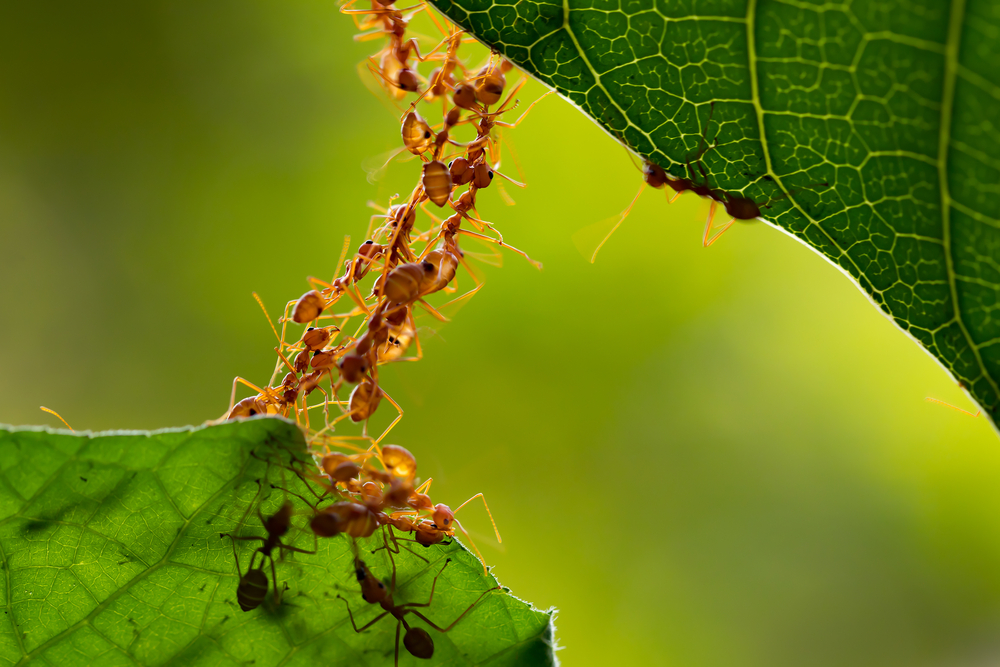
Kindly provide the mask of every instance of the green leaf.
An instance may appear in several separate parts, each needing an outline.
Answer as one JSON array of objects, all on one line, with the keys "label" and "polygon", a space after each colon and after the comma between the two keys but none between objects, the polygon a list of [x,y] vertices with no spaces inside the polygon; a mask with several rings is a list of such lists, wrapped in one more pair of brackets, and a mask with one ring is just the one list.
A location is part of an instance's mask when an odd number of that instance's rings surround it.
[{"label": "green leaf", "polygon": [[[382,610],[362,602],[353,573],[353,558],[347,538],[320,539],[316,555],[296,553],[277,563],[277,579],[289,586],[279,607],[270,594],[261,607],[244,613],[236,603],[237,574],[232,541],[219,534],[264,535],[259,519],[251,511],[259,497],[265,517],[279,508],[287,495],[270,484],[307,494],[302,481],[277,462],[306,450],[300,430],[284,420],[269,418],[195,429],[79,435],[40,429],[0,429],[0,549],[5,585],[0,587],[0,664],[98,665],[378,665],[393,664],[396,624],[389,616],[361,634],[354,632],[339,594],[349,600],[359,626],[370,621]],[[428,628],[436,648],[431,664],[554,665],[552,612],[542,612],[500,590],[493,590],[446,635]],[[427,602],[434,575],[451,559],[437,583],[432,605],[423,611],[439,625],[447,626],[483,592],[497,585],[471,553],[454,541],[450,545],[400,550],[395,602]],[[385,550],[368,553],[382,543],[378,534],[358,544],[374,575],[388,583],[392,572]],[[305,528],[306,504],[290,496],[298,510],[285,543],[312,551],[316,539]],[[245,569],[258,542],[240,542],[239,561]],[[401,648],[400,665],[418,664],[418,660]],[[408,623],[422,627],[422,622],[407,615]]]},{"label": "green leaf", "polygon": [[[719,142],[703,159],[711,186],[773,204],[762,212],[767,220],[815,249],[848,274],[898,326],[922,343],[996,421],[1000,401],[1000,187],[1000,8],[989,0],[859,0],[848,4],[770,0],[637,1],[431,0],[453,21],[573,102],[629,147],[679,177],[690,177],[684,160],[698,147],[703,131]],[[772,199],[790,191],[794,196],[776,202]],[[706,127],[713,100],[712,127]],[[809,186],[829,181],[829,189]]]}]

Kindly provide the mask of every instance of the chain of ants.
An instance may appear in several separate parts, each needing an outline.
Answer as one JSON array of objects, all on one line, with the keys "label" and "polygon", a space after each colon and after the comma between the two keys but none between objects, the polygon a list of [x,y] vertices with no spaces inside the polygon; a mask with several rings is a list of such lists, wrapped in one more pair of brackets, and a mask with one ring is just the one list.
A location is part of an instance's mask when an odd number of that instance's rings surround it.
[{"label": "chain of ants", "polygon": [[[431,657],[434,645],[426,631],[409,626],[404,616],[413,614],[444,633],[469,612],[479,599],[448,627],[438,627],[415,609],[431,603],[394,604],[395,560],[390,588],[374,577],[359,555],[355,541],[380,531],[391,560],[408,541],[426,547],[444,543],[459,527],[482,563],[481,553],[455,516],[474,496],[454,510],[429,498],[430,479],[416,486],[416,458],[402,446],[381,444],[404,412],[379,384],[378,367],[389,362],[415,360],[422,357],[413,310],[418,306],[443,322],[445,317],[425,299],[439,292],[458,293],[458,267],[466,268],[476,286],[448,303],[470,298],[481,286],[460,243],[472,240],[509,249],[540,268],[527,254],[507,244],[494,225],[478,216],[477,192],[490,186],[497,176],[524,187],[499,171],[500,145],[493,129],[515,127],[531,108],[512,124],[499,119],[517,105],[516,97],[524,78],[504,97],[507,76],[513,65],[494,54],[474,75],[458,56],[464,33],[434,21],[445,37],[429,53],[421,54],[417,38],[407,38],[407,24],[425,5],[399,9],[390,1],[371,0],[372,9],[343,8],[363,31],[360,41],[386,37],[386,45],[368,61],[368,68],[395,100],[417,95],[401,119],[402,148],[422,160],[420,180],[405,202],[390,206],[370,220],[368,238],[348,259],[349,238],[338,262],[345,272],[329,282],[309,277],[310,290],[285,306],[280,334],[272,321],[278,359],[271,381],[263,389],[242,378],[235,378],[226,420],[270,413],[294,418],[304,428],[320,466],[289,464],[311,494],[310,498],[280,487],[287,500],[272,517],[256,512],[268,536],[230,537],[234,543],[244,540],[261,541],[238,585],[237,598],[245,612],[257,608],[265,600],[269,585],[263,562],[270,560],[276,604],[281,598],[272,551],[316,553],[283,543],[294,514],[286,495],[298,496],[313,512],[308,526],[315,539],[345,536],[353,548],[355,575],[366,603],[380,603],[384,613],[359,629],[347,604],[353,628],[360,633],[388,614],[397,620],[396,658],[398,663],[399,627],[405,627],[404,648],[419,658]],[[716,203],[721,203],[734,220],[752,220],[761,214],[754,201],[709,187],[701,158],[716,145],[703,136],[698,151],[686,161],[690,178],[669,178],[662,168],[646,160],[643,167],[644,183],[659,189],[669,186],[678,194],[688,190],[713,201],[704,243],[710,246],[722,232],[709,239]],[[367,434],[367,423],[384,399],[396,409],[396,418],[376,439]],[[418,103],[432,104],[441,101],[442,124],[432,127],[417,111]],[[365,424],[362,436],[334,436],[334,427],[344,419]],[[476,136],[465,144],[452,138],[452,129],[471,124]],[[289,322],[308,326],[298,341],[286,343]],[[419,75],[417,63],[441,61],[428,78]],[[433,223],[425,232],[415,228],[419,208]],[[257,394],[235,402],[238,384],[248,386]],[[345,296],[351,303],[351,311],[337,314],[330,311]],[[323,415],[323,428],[312,430],[309,416],[316,410]],[[368,276],[375,276],[369,294],[364,296],[358,283]],[[347,333],[350,320],[364,318],[352,335]],[[345,385],[355,385],[346,401],[338,397]],[[435,216],[428,204],[448,211],[448,216]],[[307,398],[317,392],[323,400],[308,405]],[[486,505],[498,542],[500,535]],[[415,356],[406,356],[411,345],[416,348]]]},{"label": "chain of ants", "polygon": [[[368,68],[395,100],[416,94],[401,120],[402,149],[422,160],[420,179],[408,198],[371,217],[366,241],[348,258],[349,238],[338,262],[344,272],[329,282],[309,277],[310,290],[285,306],[279,329],[270,323],[278,342],[275,373],[264,388],[237,376],[225,420],[269,414],[293,418],[302,426],[319,465],[300,461],[285,464],[309,490],[306,496],[278,486],[287,499],[275,515],[264,516],[255,502],[266,536],[231,536],[239,570],[236,541],[260,541],[244,575],[241,570],[236,599],[245,612],[264,603],[270,584],[263,566],[269,559],[276,605],[281,596],[272,553],[316,553],[282,542],[292,526],[293,510],[287,496],[296,496],[312,510],[308,526],[315,539],[345,536],[353,549],[355,574],[365,602],[380,604],[384,613],[359,629],[347,604],[353,628],[360,633],[388,614],[397,620],[396,658],[398,663],[400,626],[406,628],[403,645],[415,657],[430,658],[434,645],[425,630],[409,626],[405,617],[413,614],[443,633],[455,625],[476,603],[446,628],[437,626],[415,609],[431,603],[395,604],[391,596],[395,588],[395,560],[390,587],[375,578],[359,555],[356,541],[381,531],[390,559],[410,542],[425,547],[446,543],[460,529],[482,563],[481,553],[454,515],[470,502],[482,498],[499,542],[501,537],[482,494],[477,494],[454,510],[429,498],[431,479],[417,485],[415,456],[402,446],[381,444],[404,412],[379,384],[379,366],[392,362],[422,358],[414,313],[417,306],[442,322],[447,318],[426,299],[440,292],[454,296],[446,305],[468,299],[481,287],[462,242],[473,241],[509,249],[541,269],[527,254],[507,244],[493,224],[479,217],[476,195],[498,176],[524,187],[499,171],[500,145],[493,130],[516,126],[531,107],[514,123],[500,119],[514,108],[523,79],[504,96],[510,63],[494,55],[474,74],[457,55],[464,36],[456,27],[435,22],[444,37],[429,53],[421,53],[417,38],[407,38],[407,24],[425,5],[396,9],[391,1],[372,0],[371,9],[342,8],[364,32],[356,39],[386,38],[386,45],[368,61]],[[395,419],[377,438],[368,434],[368,421],[384,401],[396,409]],[[418,103],[435,106],[440,101],[443,121],[434,127],[418,113]],[[364,425],[361,436],[335,435],[334,428],[344,419]],[[452,137],[454,128],[469,124],[476,135],[465,144]],[[458,268],[465,267],[474,285],[459,296]],[[290,323],[307,326],[298,341],[286,342]],[[417,64],[435,61],[440,65],[426,78],[418,73]],[[250,387],[256,394],[236,402],[238,385]],[[346,297],[352,308],[344,313],[332,313],[333,306]],[[432,224],[423,231],[417,228],[418,212],[426,214]],[[365,278],[373,278],[367,297],[358,284]],[[346,401],[338,398],[346,386],[354,385]],[[363,321],[350,333],[348,324],[357,318]],[[322,427],[313,426],[318,414],[322,414]],[[436,216],[431,205],[449,214]]]}]

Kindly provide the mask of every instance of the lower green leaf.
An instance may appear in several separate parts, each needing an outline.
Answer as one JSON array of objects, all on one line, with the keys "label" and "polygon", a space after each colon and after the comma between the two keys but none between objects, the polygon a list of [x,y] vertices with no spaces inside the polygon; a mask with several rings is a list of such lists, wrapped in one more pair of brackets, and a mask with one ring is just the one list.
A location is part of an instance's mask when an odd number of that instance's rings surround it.
[{"label": "lower green leaf", "polygon": [[[311,509],[294,493],[308,495],[304,482],[281,464],[283,457],[304,455],[306,445],[296,425],[271,417],[193,429],[79,435],[40,429],[0,429],[0,554],[6,586],[0,586],[0,663],[71,665],[392,665],[397,648],[397,621],[389,614],[359,634],[348,616],[347,603],[360,629],[384,611],[361,600],[350,540],[344,537],[318,539],[307,529]],[[434,646],[430,663],[410,655],[399,634],[399,664],[516,665],[555,665],[553,611],[543,612],[509,594],[458,541],[426,548],[401,541],[398,555],[388,554],[380,531],[356,545],[372,574],[389,587],[395,570],[394,604],[431,602],[430,606],[414,608],[443,629],[462,616],[448,632],[439,632],[411,613],[404,616],[407,625],[425,630]],[[274,553],[274,576],[270,561],[256,553],[260,540],[235,541],[221,535],[265,536],[259,515],[272,516],[287,499],[294,507],[291,529],[282,542],[311,553]],[[237,586],[251,565],[268,579],[268,592],[259,606],[244,612],[237,600]],[[280,605],[275,599],[275,588],[282,591]]]}]

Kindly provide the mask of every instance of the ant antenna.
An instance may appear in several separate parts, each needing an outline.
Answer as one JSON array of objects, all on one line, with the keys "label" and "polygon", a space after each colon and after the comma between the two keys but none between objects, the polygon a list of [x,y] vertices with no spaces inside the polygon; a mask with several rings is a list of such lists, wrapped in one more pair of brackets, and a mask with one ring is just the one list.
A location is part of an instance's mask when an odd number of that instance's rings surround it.
[{"label": "ant antenna", "polygon": [[489,517],[494,528],[497,539],[499,543],[502,543],[502,539],[500,535],[494,519],[486,501],[483,493],[480,492],[470,498],[464,502],[457,508],[453,510],[453,514],[457,514],[463,507],[476,498],[481,498],[483,502]]},{"label": "ant antenna", "polygon": [[982,413],[981,409],[974,414],[969,411],[963,409],[946,402],[942,400],[931,397],[925,397],[925,401],[935,403],[952,409],[970,416],[974,418],[978,417]]},{"label": "ant antenna", "polygon": [[44,406],[40,406],[41,410],[55,416],[57,418],[72,432],[76,430],[72,428],[64,418],[60,416],[57,412]]},{"label": "ant antenna", "polygon": [[253,291],[252,295],[264,313],[273,332],[281,345],[283,342],[276,329],[261,299],[257,293]]}]

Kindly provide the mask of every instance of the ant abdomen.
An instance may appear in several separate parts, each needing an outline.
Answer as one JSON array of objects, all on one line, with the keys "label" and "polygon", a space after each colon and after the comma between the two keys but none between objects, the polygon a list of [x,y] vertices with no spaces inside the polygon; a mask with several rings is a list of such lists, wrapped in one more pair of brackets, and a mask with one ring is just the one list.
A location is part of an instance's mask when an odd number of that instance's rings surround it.
[{"label": "ant abdomen", "polygon": [[403,640],[404,646],[411,654],[418,658],[424,659],[428,659],[432,658],[434,651],[434,645],[429,633],[418,627],[408,628]]},{"label": "ant abdomen", "polygon": [[424,165],[421,179],[425,192],[430,200],[439,207],[443,207],[448,201],[451,195],[452,183],[451,174],[448,167],[442,162],[437,159]]},{"label": "ant abdomen", "polygon": [[268,589],[269,584],[267,576],[262,569],[250,569],[241,579],[237,588],[237,601],[243,612],[251,611],[261,605],[265,599]]},{"label": "ant abdomen", "polygon": [[319,317],[323,310],[325,305],[322,297],[319,292],[314,289],[302,295],[296,304],[292,316],[293,321],[300,324],[312,321]]}]

